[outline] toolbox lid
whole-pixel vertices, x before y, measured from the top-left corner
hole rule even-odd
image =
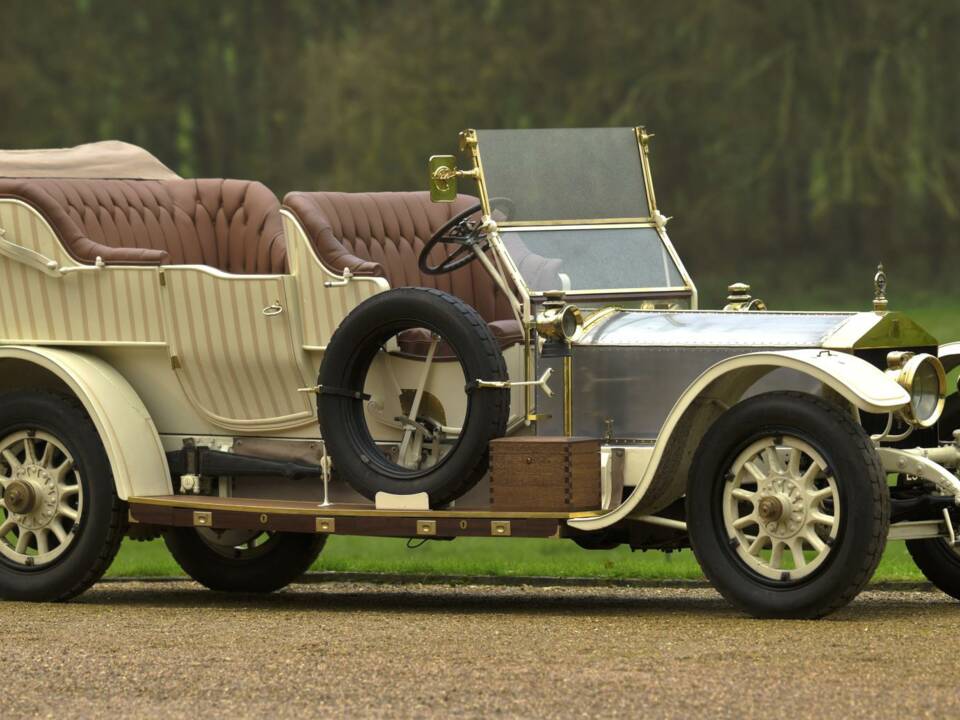
[[[180,178],[147,150],[126,142],[112,140],[84,144],[69,148],[45,149],[0,150],[0,178],[74,178],[172,180]]]

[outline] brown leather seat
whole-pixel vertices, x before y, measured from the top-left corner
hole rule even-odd
[[[273,274],[286,272],[286,249],[277,197],[261,183],[242,180],[205,179],[197,180],[118,180],[96,179],[0,178],[0,196],[16,197],[37,208],[57,232],[69,253],[79,261],[93,263],[98,256],[109,264],[203,264],[234,274]]]
[[[461,195],[452,203],[443,204],[431,203],[428,192],[341,193],[337,192],[292,192],[284,197],[284,205],[299,218],[322,262],[337,273],[349,268],[353,274],[384,277],[394,287],[427,287],[440,289],[457,296],[476,309],[487,322],[502,347],[522,341],[522,333],[506,297],[479,263],[475,262],[450,274],[435,276],[422,273],[418,266],[419,255],[428,239],[448,220],[478,202],[476,198]],[[410,331],[400,338],[402,350],[413,354],[424,355],[429,342],[426,332]],[[449,247],[438,246],[431,257],[438,263],[449,251]]]

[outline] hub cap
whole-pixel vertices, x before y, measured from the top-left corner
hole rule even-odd
[[[76,537],[83,500],[79,474],[74,468],[74,459],[61,442],[51,435],[40,431],[21,431],[0,439],[0,486],[4,490],[0,505],[0,556],[17,564],[29,567],[46,564],[56,559],[68,548]]]
[[[839,532],[840,507],[837,483],[823,458],[807,442],[791,437],[761,439],[743,451],[730,467],[723,493],[723,517],[728,539],[740,559],[754,571],[768,578],[778,580],[798,580],[815,571],[828,556]]]

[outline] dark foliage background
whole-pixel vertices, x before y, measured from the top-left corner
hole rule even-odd
[[[848,276],[863,281],[852,293],[867,298],[872,264],[883,258],[900,288],[950,287],[960,244],[960,106],[960,4],[949,0],[808,0],[678,0],[674,2],[503,0],[250,0],[246,2],[91,0],[13,0],[5,4],[3,40],[0,44],[0,147],[65,146],[101,138],[120,138],[143,145],[184,175],[260,178],[280,194],[290,189],[405,189],[425,187],[425,157],[453,150],[461,128],[643,124],[657,133],[652,155],[658,200],[673,220],[670,233],[695,274],[712,289],[737,275],[769,295],[834,287],[849,289]]]

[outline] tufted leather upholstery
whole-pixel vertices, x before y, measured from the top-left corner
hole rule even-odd
[[[72,256],[83,262],[92,262],[99,256],[107,263],[150,264],[205,264],[235,274],[286,273],[286,248],[276,196],[262,184],[250,181],[213,179],[156,181],[146,180],[64,179],[30,178],[26,179],[0,179],[0,195],[17,197],[34,206],[47,218]]]
[[[300,219],[322,262],[338,273],[347,267],[355,274],[385,277],[392,287],[432,287],[451,293],[475,308],[488,323],[502,344],[511,344],[518,341],[521,335],[507,299],[480,264],[475,262],[450,274],[434,276],[421,273],[418,266],[420,252],[433,233],[452,217],[478,202],[476,198],[461,195],[452,203],[431,203],[428,192],[341,193],[337,192],[293,192],[284,197],[284,205]],[[433,256],[438,263],[449,251],[449,247],[439,246]]]

